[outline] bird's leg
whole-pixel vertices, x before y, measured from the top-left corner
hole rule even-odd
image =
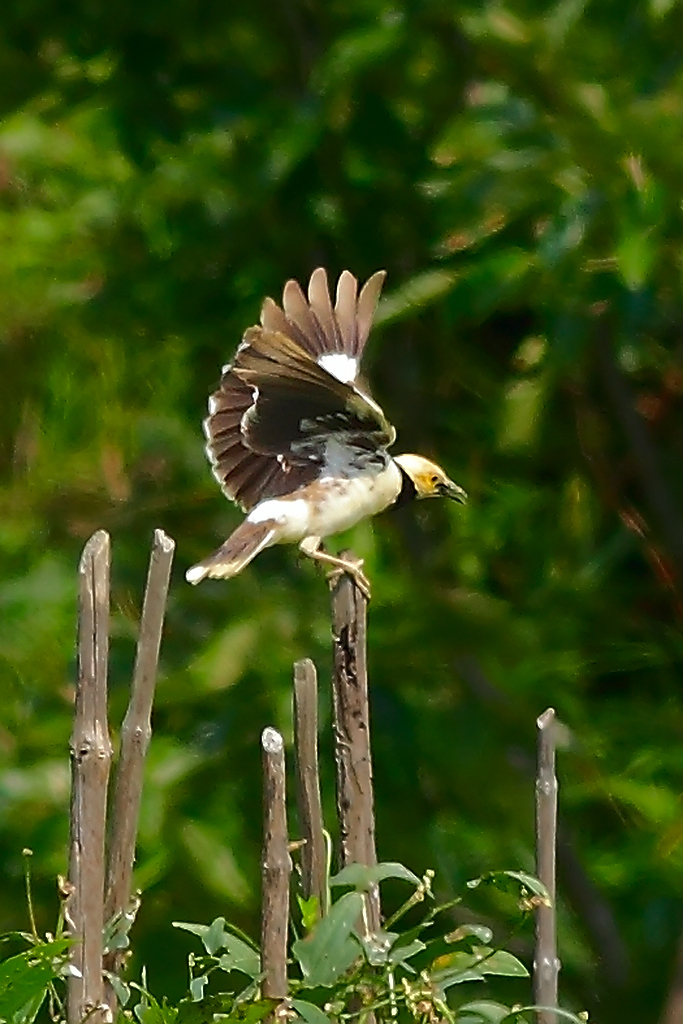
[[[320,549],[322,541],[320,537],[307,537],[299,545],[301,551],[310,558],[335,567],[328,575],[328,580],[336,580],[343,573],[351,573],[357,585],[369,601],[371,594],[369,581],[362,570],[364,564],[362,559],[347,559],[332,555]]]

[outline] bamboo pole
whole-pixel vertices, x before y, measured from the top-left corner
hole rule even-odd
[[[112,752],[107,723],[107,673],[109,617],[110,543],[109,534],[100,529],[91,537],[84,547],[79,566],[78,672],[74,724],[71,741],[72,789],[71,799],[69,879],[71,892],[67,911],[71,934],[77,941],[72,950],[71,963],[76,970],[68,977],[68,1024],[79,1024],[86,1016],[94,1024],[103,1024],[108,1015],[104,1002],[104,990],[102,968],[102,941],[104,918],[104,868],[107,788]]]
[[[114,916],[123,914],[131,900],[131,885],[145,760],[151,736],[151,716],[157,673],[160,648],[175,542],[162,531],[157,529],[154,536],[144,597],[130,699],[121,730],[121,743],[116,775],[111,824],[105,907],[105,919],[108,923]],[[112,950],[105,958],[105,968],[117,974],[122,962],[122,951]],[[112,1005],[114,1001],[113,992],[108,991],[108,1002]]]
[[[262,859],[262,918],[261,922],[262,992],[264,997],[283,999],[287,997],[287,949],[289,902],[289,883],[292,865],[289,852],[286,813],[284,744],[281,734],[271,727],[265,727],[261,737],[263,768],[264,832]]]
[[[337,806],[340,830],[340,866],[359,863],[369,866],[376,865],[375,829],[366,650],[367,598],[357,585],[352,575],[345,572],[333,577],[331,584],[333,648],[333,704],[335,755],[337,782]],[[369,933],[378,931],[380,926],[379,888],[375,885],[370,891],[366,900],[365,931]]]
[[[557,953],[556,922],[556,862],[558,785],[555,767],[555,711],[550,707],[537,719],[538,743],[536,789],[536,874],[547,890],[552,905],[541,905],[536,908],[536,944],[533,969],[534,997],[537,1005],[548,1008],[557,1008],[558,980],[560,964]],[[553,1009],[537,1010],[538,1024],[556,1024],[557,1016]]]
[[[302,838],[306,841],[301,852],[303,893],[305,898],[316,896],[320,913],[326,913],[326,851],[320,789],[318,758],[318,694],[317,675],[314,663],[309,658],[294,663],[294,722],[298,807]]]

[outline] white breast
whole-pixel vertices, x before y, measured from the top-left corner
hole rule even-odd
[[[324,537],[349,529],[363,519],[376,514],[383,510],[394,501],[400,491],[401,479],[400,470],[391,460],[387,467],[378,474],[364,473],[342,479],[322,477],[318,483],[321,485],[321,495],[311,515],[309,525],[310,535]]]
[[[274,521],[279,526],[276,543],[297,543],[309,536],[324,537],[349,529],[362,520],[383,510],[395,500],[401,488],[401,475],[399,467],[392,461],[379,473],[363,473],[347,477],[325,476],[296,491],[293,495],[263,501],[250,512],[247,518],[252,522]]]

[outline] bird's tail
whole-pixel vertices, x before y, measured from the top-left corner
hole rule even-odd
[[[186,575],[187,581],[194,585],[206,578],[228,578],[236,575],[262,550],[270,544],[276,532],[276,523],[271,520],[256,523],[245,520],[231,535],[216,552],[187,570]]]

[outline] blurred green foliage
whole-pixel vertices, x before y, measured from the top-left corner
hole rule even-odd
[[[167,929],[172,918],[208,921],[220,914],[254,930],[260,836],[258,734],[270,722],[291,735],[291,660],[308,655],[328,671],[329,631],[325,582],[290,550],[271,550],[231,584],[184,585],[181,572],[219,543],[240,517],[219,495],[203,458],[200,425],[207,395],[265,294],[277,296],[287,276],[305,279],[317,264],[363,276],[385,266],[390,276],[366,366],[378,397],[399,429],[399,449],[433,454],[472,495],[465,510],[429,504],[364,524],[350,538],[374,579],[369,639],[380,855],[421,871],[431,865],[453,889],[486,868],[532,868],[532,760],[535,716],[551,703],[567,726],[560,793],[566,829],[560,879],[564,1004],[589,1008],[606,1024],[656,1019],[665,996],[683,920],[681,621],[683,392],[682,210],[683,12],[675,0],[393,3],[389,0],[120,3],[5,0],[0,27],[0,865],[4,880],[0,931],[22,923],[21,848],[33,847],[37,903],[51,920],[56,873],[64,870],[74,661],[76,565],[82,543],[97,526],[111,530],[114,544],[114,610],[110,682],[114,733],[124,711],[151,531],[163,526],[178,542],[141,827],[137,882],[146,892],[133,940],[155,991],[178,997],[187,942]],[[324,768],[328,819],[332,821],[332,765]],[[495,925],[500,907],[484,893],[481,908]]]

